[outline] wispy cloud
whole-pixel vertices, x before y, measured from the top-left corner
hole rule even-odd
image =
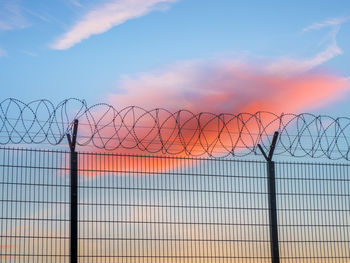
[[[18,0],[2,0],[4,1],[0,1],[0,31],[7,31],[24,28],[28,26],[29,26],[29,24],[26,20],[22,14],[22,11]],[[1,47],[0,48],[0,57],[4,57],[8,55],[7,51]]]
[[[80,7],[84,6],[77,0],[70,0],[70,3],[75,6]]]
[[[326,48],[312,57],[308,58],[301,59],[297,59],[286,57],[280,59],[271,63],[267,66],[266,70],[271,73],[278,72],[285,75],[294,74],[304,72],[312,69],[328,61],[337,56],[342,54],[343,52],[339,46],[338,46],[336,37],[339,31],[339,27],[332,29],[328,36],[328,40],[329,44]]]
[[[303,32],[311,31],[312,30],[317,30],[326,27],[331,27],[338,26],[350,20],[350,16],[348,16],[344,17],[332,18],[326,20],[322,22],[318,22],[311,24],[313,25],[308,26],[303,29]]]
[[[52,49],[62,50],[67,49],[88,38],[93,35],[103,33],[115,26],[122,24],[128,20],[143,16],[157,8],[161,4],[176,2],[178,0],[113,0],[88,12],[67,32],[51,45]]]
[[[50,20],[51,20],[47,14],[42,14],[38,12],[35,12],[31,10],[26,8],[27,9],[24,9],[26,13],[27,13],[32,16],[41,20],[42,21],[46,22],[50,22]]]
[[[7,51],[0,47],[0,57],[8,56],[7,55]]]
[[[25,18],[22,13],[21,7],[18,0],[5,0],[4,1],[0,1],[0,30],[11,30],[15,29],[28,27],[30,25],[28,21]]]
[[[337,41],[337,36],[342,24],[350,20],[350,16],[348,17],[343,17],[328,19],[324,21],[319,23],[315,23],[303,29],[303,32],[308,32],[314,30],[318,30],[324,28],[329,28],[329,32],[326,37],[322,42],[326,42],[328,43],[326,48],[312,57],[303,59],[295,59],[286,57],[276,61],[267,66],[267,70],[270,72],[274,72],[281,71],[278,73],[285,75],[308,71],[322,64],[343,53],[342,49],[338,46]]]
[[[9,23],[7,23],[4,21],[0,21],[0,30],[11,30],[12,28]]]
[[[38,56],[38,54],[37,53],[25,50],[21,50],[22,53],[26,55],[34,57]]]

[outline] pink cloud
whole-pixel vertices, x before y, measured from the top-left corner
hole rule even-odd
[[[295,113],[314,109],[335,101],[348,93],[350,87],[348,79],[322,69],[287,74],[283,74],[283,66],[290,70],[290,66],[283,62],[277,67],[278,63],[274,62],[274,67],[279,69],[274,72],[270,69],[271,62],[264,65],[260,63],[255,64],[251,63],[238,62],[234,60],[226,60],[224,61],[200,61],[179,63],[151,73],[145,73],[130,77],[125,77],[121,83],[122,93],[109,94],[108,101],[118,109],[129,105],[136,105],[148,108],[163,107],[169,109],[185,108],[196,112],[207,111],[218,113],[227,112],[227,113],[254,112],[263,110],[272,111],[276,113],[287,112]]]
[[[169,128],[160,129],[160,135],[157,128],[151,128],[158,124],[154,121],[155,111],[148,114],[141,110],[128,108],[121,110],[129,105],[136,105],[150,110],[158,107],[162,107],[174,112],[180,109],[187,109],[195,113],[201,112],[238,114],[243,112],[254,113],[258,111],[270,111],[278,115],[282,113],[297,113],[314,109],[338,100],[349,94],[350,83],[348,79],[328,71],[320,69],[291,74],[280,74],[283,70],[283,62],[277,73],[272,73],[268,66],[261,63],[256,64],[232,60],[223,61],[195,61],[178,63],[154,72],[125,77],[121,83],[124,93],[110,94],[107,99],[110,104],[120,111],[118,117],[113,117],[113,112],[107,108],[100,107],[92,114],[96,120],[100,120],[98,126],[105,126],[95,131],[84,131],[96,135],[93,142],[103,148],[116,149],[116,145],[121,144],[117,148],[118,153],[141,154],[145,149],[155,153],[170,153],[179,156],[185,156],[190,152],[194,155],[202,155],[208,153],[219,156],[230,151],[234,145],[236,151],[255,145],[261,139],[258,134],[261,127],[254,118],[249,121],[242,119],[248,119],[250,115],[243,115],[223,126],[219,119],[209,114],[202,114],[200,118],[201,126],[200,137],[198,129],[198,119],[189,113],[183,112],[175,118],[165,111],[158,112],[159,124]],[[141,171],[151,162],[145,157],[142,162],[129,166],[124,166],[116,162],[96,161],[93,167],[81,167],[81,169],[101,171],[118,169]],[[259,120],[266,129],[266,134],[271,134],[278,128],[279,122],[271,122],[275,115],[261,114]],[[167,159],[158,159],[152,167],[146,167],[150,171],[168,170],[174,168],[174,164],[169,163]],[[181,125],[181,135],[171,129],[177,125]]]

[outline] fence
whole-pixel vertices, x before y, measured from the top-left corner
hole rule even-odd
[[[229,158],[224,159],[133,155],[78,152],[78,262],[238,262],[271,262],[268,182],[267,165],[265,161],[246,161]],[[0,189],[1,193],[0,212],[0,242],[1,262],[70,262],[70,199],[70,152],[7,148],[0,148]],[[350,164],[327,164],[275,162],[275,171],[280,262],[350,262]]]
[[[160,262],[248,262],[349,262],[350,258],[350,164],[328,164],[272,162],[272,154],[293,157],[322,158],[350,161],[350,118],[344,117],[335,118],[308,114],[277,114],[261,111],[254,113],[194,113],[187,110],[170,111],[166,109],[147,110],[133,105],[119,110],[105,103],[88,106],[84,100],[68,99],[55,105],[47,100],[38,100],[27,103],[11,98],[0,101],[0,144],[5,147],[11,144],[49,144],[57,147],[67,137],[71,151],[0,148],[0,262]],[[235,157],[261,154],[266,161],[242,161]],[[76,152],[76,146],[93,146],[95,153]],[[80,123],[77,137],[78,119]]]

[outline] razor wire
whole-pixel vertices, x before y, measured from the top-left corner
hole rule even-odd
[[[258,143],[266,150],[270,148],[273,132],[278,131],[279,135],[275,155],[288,154],[294,157],[328,158],[334,160],[350,160],[350,118],[344,117],[334,117],[323,115],[314,115],[309,113],[293,114],[276,114],[271,112],[261,111],[253,113],[221,113],[201,112],[195,113],[188,110],[180,110],[172,111],[161,108],[157,108],[149,110],[135,106],[131,106],[120,109],[106,103],[102,103],[89,106],[86,101],[74,98],[66,99],[57,104],[45,99],[33,101],[26,103],[14,98],[9,98],[0,102],[0,144],[35,144],[48,143],[52,145],[62,144],[67,133],[71,132],[72,126],[75,119],[79,120],[79,128],[77,145],[84,146],[90,145],[100,150],[125,152],[132,151],[146,152],[152,154],[161,154],[187,156],[207,156],[212,157],[245,156],[259,153],[257,147]]]

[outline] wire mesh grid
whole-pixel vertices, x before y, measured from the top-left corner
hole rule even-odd
[[[1,198],[0,207],[0,262],[69,262],[69,176],[69,168],[66,163],[69,161],[69,154],[64,152],[21,149],[0,148],[0,194]]]
[[[264,164],[257,162],[241,162],[220,160],[185,158],[151,157],[103,154],[97,156],[92,154],[80,154],[80,174],[84,175],[79,184],[81,198],[79,203],[80,233],[79,254],[82,262],[265,262],[269,257],[269,242],[266,182],[264,175]]]
[[[281,262],[318,262],[322,263],[335,262],[350,262],[350,165],[332,164],[277,163],[276,180],[279,223],[279,237]]]
[[[80,232],[79,255],[83,262],[256,262],[265,262],[269,257],[269,240],[266,190],[266,180],[264,176],[264,164],[257,162],[234,162],[226,160],[164,157],[136,156],[105,154],[87,154],[80,154],[80,174],[83,175],[79,183],[80,193],[79,213],[80,223]]]
[[[95,153],[79,153],[79,194],[78,205],[79,235],[78,252],[79,262],[185,262],[271,262],[269,227],[266,162],[225,159],[189,158]],[[0,185],[1,193],[0,214],[0,246],[1,262],[69,262],[69,152],[0,148]],[[276,163],[276,178],[279,240],[281,262],[349,262],[350,254],[350,165],[330,164]]]

